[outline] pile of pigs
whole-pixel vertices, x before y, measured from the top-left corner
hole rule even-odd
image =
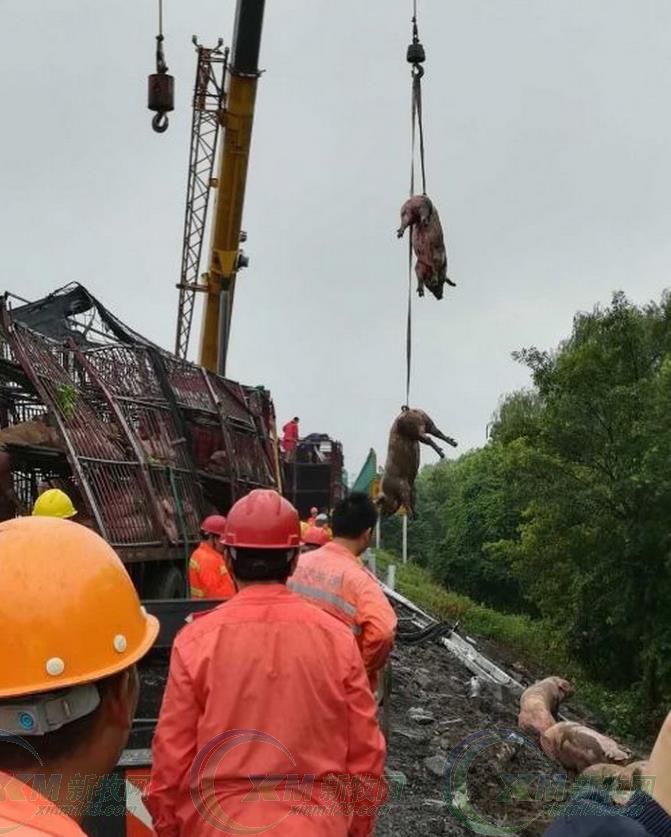
[[[574,690],[570,682],[559,677],[552,676],[535,683],[521,694],[518,721],[519,729],[538,742],[544,753],[586,782],[609,785],[614,793],[631,790],[640,785],[642,777],[646,775],[647,761],[632,761],[632,755],[613,739],[577,722],[556,720],[561,703],[572,695]]]

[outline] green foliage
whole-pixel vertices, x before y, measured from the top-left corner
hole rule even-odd
[[[410,524],[409,554],[413,561],[429,568],[437,579],[456,590],[486,604],[510,612],[533,612],[533,607],[523,599],[520,586],[510,567],[508,556],[497,549],[499,541],[515,536],[520,518],[518,503],[511,486],[507,484],[503,444],[493,443],[484,448],[466,453],[459,459],[423,469],[418,479],[418,519]],[[382,541],[386,549],[400,555],[400,522],[395,520],[384,525]]]
[[[671,514],[671,303],[668,295],[639,309],[618,293],[609,306],[575,316],[571,335],[552,353],[532,347],[514,354],[532,372],[533,389],[511,394],[502,401],[492,423],[489,444],[454,461],[424,469],[418,480],[418,521],[410,527],[410,553],[442,583],[474,600],[504,611],[522,613],[524,636],[538,623],[545,644],[548,632],[561,639],[563,662],[579,666],[583,676],[606,694],[616,692],[620,728],[637,721],[656,725],[671,694]],[[488,634],[498,631],[494,624],[480,624]]]
[[[72,418],[76,405],[78,394],[77,388],[69,384],[60,384],[56,387],[55,396],[56,404],[64,417],[68,420]]]
[[[499,546],[499,552],[507,557],[528,596],[543,616],[565,633],[569,649],[591,675],[613,689],[636,687],[646,713],[657,711],[662,694],[671,694],[671,669],[668,652],[671,641],[671,620],[661,605],[671,593],[669,519],[671,508],[671,437],[668,420],[671,397],[671,304],[668,296],[639,310],[618,293],[609,308],[576,316],[571,337],[554,353],[525,350],[517,355],[531,370],[541,406],[537,432],[508,442],[510,477],[523,485],[528,498],[518,536]]]
[[[640,704],[634,690],[619,692],[607,689],[590,679],[568,652],[563,636],[549,623],[522,615],[505,614],[484,606],[437,583],[426,569],[413,564],[399,565],[397,556],[386,551],[377,550],[377,566],[384,571],[389,563],[396,563],[396,589],[438,619],[450,622],[459,622],[463,631],[477,638],[491,640],[509,653],[514,653],[516,659],[533,670],[541,671],[542,677],[559,671],[577,686],[577,695],[572,704],[594,714],[612,735],[628,737],[641,734]]]

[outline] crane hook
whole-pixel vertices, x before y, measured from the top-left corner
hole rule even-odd
[[[421,79],[424,74],[424,69],[422,65],[426,59],[426,55],[424,47],[419,38],[416,7],[415,2],[415,12],[412,19],[412,41],[407,50],[407,62],[412,65],[412,74],[415,79]]]
[[[163,48],[162,0],[159,0],[159,32],[156,38],[156,72],[148,76],[148,108],[156,113],[152,120],[152,127],[155,132],[162,133],[168,129],[169,121],[166,114],[174,109],[174,77],[168,73],[168,67],[166,63]]]
[[[169,120],[166,112],[161,111],[156,113],[152,119],[152,127],[155,132],[160,133],[164,133],[168,129],[169,125]]]

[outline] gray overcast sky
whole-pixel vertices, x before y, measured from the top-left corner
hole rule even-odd
[[[638,302],[657,297],[668,282],[671,253],[671,115],[671,4],[666,0],[420,0],[420,27],[428,55],[425,94],[429,190],[447,227],[451,275],[458,283],[441,304],[429,297],[415,304],[413,401],[466,448],[483,443],[486,424],[501,394],[528,383],[527,373],[510,359],[510,351],[523,345],[553,346],[569,331],[572,315],[622,288]],[[230,361],[230,377],[271,388],[280,420],[300,414],[303,432],[325,431],[343,440],[349,472],[356,473],[370,445],[383,457],[388,427],[403,400],[406,249],[393,235],[409,184],[409,76],[404,54],[409,37],[410,0],[269,0],[260,62],[267,71],[260,84],[244,223],[252,264],[239,280]],[[165,0],[166,55],[177,84],[177,110],[165,135],[153,134],[145,104],[146,74],[153,70],[156,9],[154,0],[0,0],[0,97],[4,115],[0,146],[0,168],[3,287],[33,298],[75,279],[85,284],[128,324],[166,347],[173,343],[194,69],[193,32],[206,42],[231,37],[235,0]]]

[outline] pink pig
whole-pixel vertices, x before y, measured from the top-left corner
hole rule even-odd
[[[425,285],[438,300],[443,298],[443,285],[446,283],[454,287],[455,283],[451,281],[447,275],[447,256],[442,228],[437,209],[427,196],[415,195],[405,202],[401,211],[401,225],[397,232],[397,237],[402,237],[406,228],[412,225],[412,244],[417,260],[415,267],[418,284],[418,294],[423,297]]]

